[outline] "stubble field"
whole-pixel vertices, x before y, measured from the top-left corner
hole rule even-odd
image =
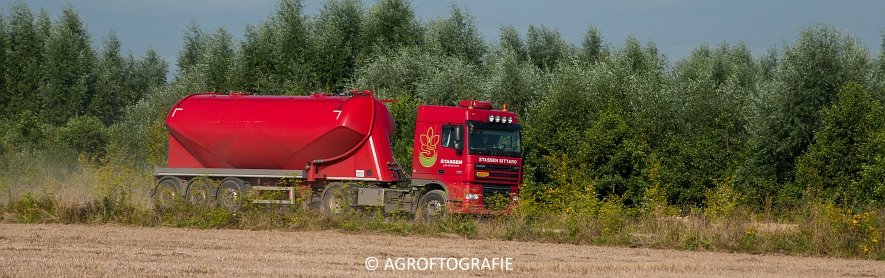
[[[146,228],[106,225],[0,224],[0,277],[96,276],[309,276],[313,277],[414,276],[448,277],[453,276],[566,277],[621,277],[625,276],[686,277],[885,277],[885,263],[878,261],[801,257],[586,246],[565,244],[465,239],[454,235],[447,237],[400,236],[381,234],[351,234],[332,231],[295,232],[285,231],[208,230],[170,228]],[[463,270],[437,266],[432,270],[384,270],[388,257],[394,262],[396,258],[512,258],[512,270],[490,269]],[[381,262],[376,271],[367,271],[366,262],[372,256]],[[396,263],[393,268],[404,266]]]

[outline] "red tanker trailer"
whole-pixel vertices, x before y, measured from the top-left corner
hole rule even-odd
[[[489,102],[465,100],[457,107],[420,105],[417,119],[412,173],[404,173],[394,158],[389,139],[395,131],[394,120],[385,104],[368,91],[355,92],[345,95],[314,94],[310,96],[254,96],[247,93],[202,93],[185,97],[172,107],[165,122],[169,133],[168,167],[154,167],[154,174],[158,181],[154,192],[155,200],[161,204],[179,196],[185,196],[193,203],[216,203],[229,209],[237,209],[246,193],[254,194],[254,203],[295,204],[298,199],[307,204],[318,204],[324,212],[334,212],[347,207],[379,207],[386,212],[422,212],[423,217],[434,218],[443,213],[505,213],[517,200],[522,174],[519,134],[521,127],[514,112],[493,110]]]

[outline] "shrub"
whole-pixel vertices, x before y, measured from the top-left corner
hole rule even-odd
[[[95,116],[78,116],[71,119],[62,127],[58,130],[61,141],[81,155],[87,156],[92,160],[96,160],[100,158],[104,155],[106,146],[108,142],[106,129],[102,123]]]

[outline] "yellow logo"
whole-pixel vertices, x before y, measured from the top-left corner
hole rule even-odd
[[[427,168],[432,167],[436,163],[438,156],[437,148],[440,140],[440,136],[434,133],[433,127],[429,127],[426,132],[420,136],[421,148],[419,156],[419,161],[421,165]]]

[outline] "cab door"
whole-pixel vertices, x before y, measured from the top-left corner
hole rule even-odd
[[[441,138],[441,129],[439,125],[423,122],[418,122],[416,126],[413,153],[413,161],[412,165],[413,171],[412,175],[413,179],[420,179],[437,180],[437,168],[439,160],[439,153]]]
[[[466,163],[463,148],[463,126],[455,124],[442,124],[440,128],[441,139],[439,153],[439,161],[436,173],[440,175],[440,179],[452,182],[465,180],[464,176]]]
[[[413,161],[413,171],[412,175],[414,179],[444,180],[449,182],[454,181],[462,181],[464,178],[456,178],[453,176],[464,175],[463,142],[463,126],[453,124],[433,123],[418,123],[416,126]]]

